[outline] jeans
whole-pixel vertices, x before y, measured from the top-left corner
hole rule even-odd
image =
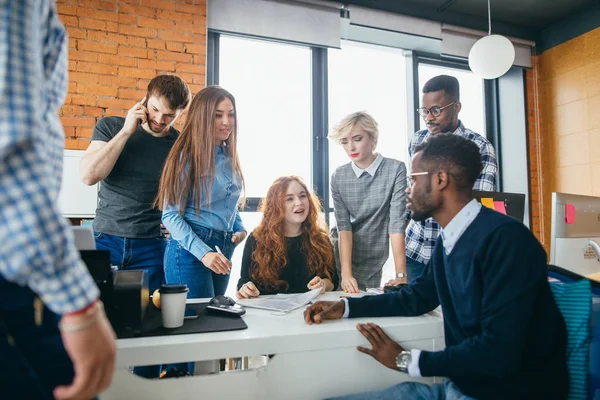
[[[229,281],[229,274],[224,275],[215,273],[207,267],[191,253],[186,250],[175,240],[171,238],[168,243],[164,258],[164,270],[166,283],[171,284],[185,284],[189,287],[188,298],[211,298],[217,295],[224,295]],[[226,258],[231,259],[235,246],[231,241],[233,232],[226,232],[216,230],[199,225],[190,223],[193,230],[204,243],[211,247],[212,251],[216,251],[214,246],[218,246]]]
[[[121,237],[98,232],[94,232],[97,250],[109,250],[111,259],[111,265],[119,266],[119,270],[138,270],[142,269],[147,272],[149,280],[149,288],[151,294],[161,286],[164,281],[163,274],[163,259],[167,241],[165,237],[161,237],[146,239],[134,239]]]
[[[121,270],[145,270],[148,276],[149,282],[149,291],[152,293],[161,286],[164,281],[163,264],[164,253],[167,242],[166,238],[162,237],[146,239],[134,239],[121,237],[98,232],[94,232],[96,247],[99,250],[109,250],[111,265],[115,265]],[[158,378],[160,374],[160,366],[156,365],[149,366],[135,367],[134,372],[136,375],[148,378]]]
[[[418,277],[422,274],[425,268],[426,264],[418,262],[411,258],[407,256],[406,257],[407,282],[409,283]]]
[[[164,270],[166,284],[186,284],[189,290],[187,296],[189,298],[211,298],[217,295],[224,295],[228,285],[230,274],[217,274],[208,268],[192,254],[186,250],[175,240],[171,238],[168,243],[164,258]],[[230,241],[234,233],[216,230],[188,222],[193,230],[204,243],[211,247],[212,251],[216,251],[215,246],[219,247],[225,257],[230,260],[236,246]],[[171,364],[167,366],[167,374],[172,369],[176,368],[184,372],[193,373],[194,363],[187,363]]]
[[[443,382],[445,383],[429,385],[417,382],[406,382],[381,390],[350,395],[335,398],[335,400],[394,400],[398,399],[407,400],[475,400],[463,394],[455,384],[449,380]]]
[[[39,327],[34,323],[34,293],[29,289],[9,282],[0,275],[0,378],[1,398],[6,399],[53,399],[52,389],[60,385],[70,385],[74,378],[74,371],[72,363],[64,348],[58,326],[59,316],[44,307],[42,323]]]

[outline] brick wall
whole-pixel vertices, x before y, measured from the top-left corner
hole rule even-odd
[[[65,132],[67,149],[84,149],[88,146],[94,126],[101,117],[114,115],[124,116],[127,110],[144,97],[149,80],[160,73],[176,74],[186,81],[194,95],[205,86],[207,0],[57,0],[58,12],[69,33],[69,93],[60,113]],[[177,126],[183,124],[181,118]]]

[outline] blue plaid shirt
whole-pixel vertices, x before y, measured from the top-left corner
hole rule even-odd
[[[32,289],[52,311],[61,314],[81,309],[96,299],[99,292],[85,265],[81,260],[67,222],[61,215],[56,201],[61,184],[64,134],[57,112],[64,100],[67,89],[67,38],[65,29],[57,16],[54,2],[47,0],[0,0],[0,274],[7,280]]]
[[[431,257],[436,240],[441,230],[439,225],[432,217],[424,221],[418,221],[410,220],[406,232],[406,255],[416,261],[426,264]],[[472,141],[479,147],[482,158],[483,168],[473,187],[474,190],[489,191],[494,191],[496,187],[496,178],[498,167],[494,148],[486,138],[468,129],[459,120],[459,127],[452,133],[461,136]],[[416,147],[427,140],[432,135],[428,130],[422,130],[417,132],[412,136],[409,148],[409,155],[412,156]]]

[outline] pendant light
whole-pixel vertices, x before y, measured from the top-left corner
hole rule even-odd
[[[491,13],[490,0],[488,0],[488,35],[481,38],[471,48],[468,59],[469,66],[473,73],[484,79],[495,79],[503,75],[510,69],[514,62],[515,56],[515,50],[511,41],[506,37],[501,35],[491,34]]]

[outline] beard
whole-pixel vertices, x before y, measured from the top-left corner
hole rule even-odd
[[[167,125],[164,126],[157,129],[158,128],[155,128],[151,122],[148,122],[147,124],[150,130],[155,133],[157,134],[165,132],[169,126]]]
[[[431,217],[431,213],[429,211],[415,210],[411,210],[411,219],[418,222],[423,221]]]
[[[431,193],[431,184],[429,181],[426,185],[424,193],[419,193],[415,195],[411,196],[411,219],[418,221],[423,221],[431,217],[435,208],[433,205],[433,201]]]

